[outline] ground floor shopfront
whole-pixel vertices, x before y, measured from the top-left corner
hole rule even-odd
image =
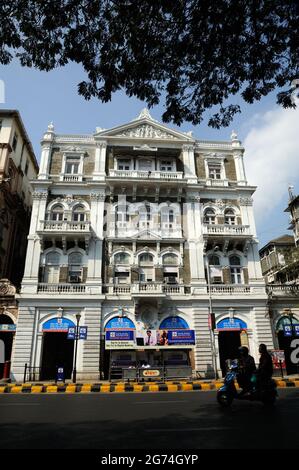
[[[216,322],[214,331],[209,328],[208,299],[171,301],[161,305],[150,300],[137,304],[133,300],[113,301],[104,299],[81,299],[78,295],[78,299],[39,299],[34,302],[22,299],[19,308],[19,317],[13,347],[11,376],[12,380],[23,380],[25,364],[36,380],[55,380],[58,367],[63,368],[65,379],[71,380],[75,362],[75,340],[68,332],[76,328],[78,315],[80,316],[79,325],[87,328],[87,339],[77,339],[77,380],[99,380],[123,377],[123,369],[131,370],[127,375],[134,375],[134,368],[140,374],[147,369],[163,370],[163,378],[168,367],[168,374],[182,374],[211,378],[215,376],[213,350],[215,354],[217,371],[219,376],[223,375],[225,361],[236,357],[239,345],[247,345],[257,363],[259,358],[258,347],[261,342],[266,343],[270,349],[274,348],[270,320],[266,313],[265,303],[257,302],[255,307],[239,302],[232,306],[233,302],[223,301],[214,307]]]

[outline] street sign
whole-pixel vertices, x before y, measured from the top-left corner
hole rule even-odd
[[[69,326],[68,331],[67,339],[74,340],[75,340],[76,332],[76,328],[74,327],[70,327]]]
[[[79,339],[86,340],[87,338],[87,331],[88,327],[84,326],[80,326],[82,327],[79,327]]]
[[[295,324],[294,327],[294,332],[295,336],[299,336],[299,324]]]

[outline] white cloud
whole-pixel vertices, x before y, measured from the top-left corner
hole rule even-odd
[[[290,109],[276,108],[259,115],[255,115],[253,126],[249,131],[244,141],[245,153],[245,166],[247,178],[249,183],[258,187],[254,197],[255,214],[258,223],[272,212],[274,215],[276,207],[285,199],[286,205],[288,195],[287,191],[289,183],[295,185],[295,193],[299,191],[299,106],[296,110]]]

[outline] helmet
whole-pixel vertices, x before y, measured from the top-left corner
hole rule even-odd
[[[239,353],[243,355],[246,355],[246,357],[249,353],[249,349],[245,346],[240,346],[238,349]]]

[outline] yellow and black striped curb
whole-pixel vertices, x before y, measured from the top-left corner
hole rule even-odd
[[[171,382],[159,383],[155,382],[143,383],[93,383],[61,384],[23,383],[0,384],[0,394],[5,393],[9,393],[13,394],[22,393],[36,394],[43,393],[84,393],[137,392],[167,392],[190,391],[202,391],[217,390],[223,385],[223,381],[206,382],[202,381],[194,381],[184,382]],[[299,387],[299,378],[294,380],[288,379],[275,379],[278,388]]]

